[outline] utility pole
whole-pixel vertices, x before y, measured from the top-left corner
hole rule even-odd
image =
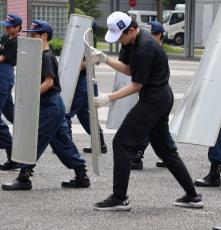
[[[185,15],[185,36],[184,41],[185,57],[190,57],[188,58],[194,57],[194,49],[195,25],[195,4],[196,4],[195,0],[186,0]]]
[[[72,14],[75,12],[75,0],[69,0],[69,13]]]
[[[156,0],[157,2],[157,19],[161,24],[163,21],[163,1],[161,0]]]

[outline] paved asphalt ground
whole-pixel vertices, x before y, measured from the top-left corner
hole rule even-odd
[[[205,207],[201,210],[197,210],[174,207],[173,202],[185,193],[166,169],[156,168],[155,163],[158,160],[150,146],[145,152],[144,165],[144,170],[131,172],[131,175],[128,193],[133,207],[132,211],[128,212],[102,212],[93,210],[93,204],[98,201],[102,200],[112,192],[112,149],[111,145],[113,137],[115,131],[106,129],[105,124],[108,108],[104,108],[99,111],[100,123],[104,127],[105,139],[108,146],[108,153],[101,156],[100,163],[101,176],[99,177],[93,174],[90,154],[83,154],[87,161],[88,168],[88,172],[91,182],[91,187],[87,189],[62,189],[60,184],[63,180],[67,180],[74,177],[74,172],[65,168],[59,161],[49,147],[39,161],[32,179],[33,187],[32,191],[12,192],[8,192],[0,190],[0,230],[49,229],[67,229],[82,230],[86,229],[103,230],[133,229],[156,230],[209,230],[215,225],[221,225],[221,187],[215,188],[203,188],[197,189],[203,196]],[[175,94],[175,102],[172,114],[176,108],[187,88],[199,64],[198,61],[170,60],[171,74],[171,85]],[[193,179],[199,178],[206,175],[209,169],[209,164],[207,156],[207,148],[197,146],[178,144],[180,154],[189,169]],[[100,65],[96,70],[100,91],[107,92],[112,90],[114,78],[114,73],[111,69],[104,65]],[[73,121],[73,138],[80,152],[84,146],[90,145],[90,138],[84,132],[75,118]],[[8,172],[4,172],[0,171],[0,183],[7,182],[17,177],[18,171]],[[4,151],[0,151],[0,163],[6,160]]]

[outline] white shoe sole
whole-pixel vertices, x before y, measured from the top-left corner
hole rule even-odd
[[[203,206],[204,206],[202,201],[196,203],[192,202],[186,203],[174,202],[175,207],[176,206],[188,208],[203,208]]]
[[[108,207],[98,207],[94,206],[94,210],[103,211],[130,211],[131,209],[131,205],[124,206],[118,205],[120,206]]]

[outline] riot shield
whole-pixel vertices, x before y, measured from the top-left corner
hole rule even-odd
[[[112,129],[118,129],[126,116],[131,109],[138,101],[138,93],[136,93],[129,96],[116,100],[112,101],[110,104],[106,126],[107,128]],[[131,77],[119,72],[116,72],[114,84],[113,88],[113,92],[118,90],[131,83]]]
[[[83,36],[86,30],[92,26],[92,18],[87,16],[77,15],[71,14],[67,28],[66,33],[59,63],[59,69],[58,69],[61,87],[62,90],[61,95],[65,105],[66,109],[67,114],[70,110],[76,87],[80,71],[81,63],[84,53],[84,47]]]
[[[101,155],[101,150],[99,133],[98,130],[99,130],[97,109],[94,106],[93,97],[94,99],[94,83],[95,79],[94,66],[91,62],[91,54],[93,47],[93,34],[92,29],[88,29],[85,33],[84,35],[85,51],[86,61],[87,81],[88,98],[90,117],[90,125],[91,139],[92,155],[92,159],[93,169],[95,174],[99,175],[99,155]]]
[[[40,93],[41,76],[42,60],[42,53],[43,49],[42,40],[38,39],[24,38],[18,38],[17,62],[16,75],[15,98],[15,109],[13,131],[13,139],[12,156],[12,160],[17,162],[29,164],[35,164],[37,157],[37,139],[38,133],[39,115]]]
[[[218,100],[221,96],[221,92],[220,88],[221,82],[220,74],[221,58],[221,32],[220,28],[221,14],[221,6],[219,9],[208,39],[200,64],[189,89],[182,100],[178,110],[175,114],[170,125],[170,130],[178,142],[209,146],[214,146],[216,142],[220,129],[221,123],[221,107]]]

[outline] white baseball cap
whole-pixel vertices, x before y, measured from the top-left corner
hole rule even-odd
[[[107,23],[108,31],[105,36],[105,40],[110,43],[114,43],[114,42],[118,41],[118,40],[122,34],[124,30],[126,30],[129,26],[131,24],[132,18],[125,13],[117,11],[115,12],[113,12],[107,19]]]

